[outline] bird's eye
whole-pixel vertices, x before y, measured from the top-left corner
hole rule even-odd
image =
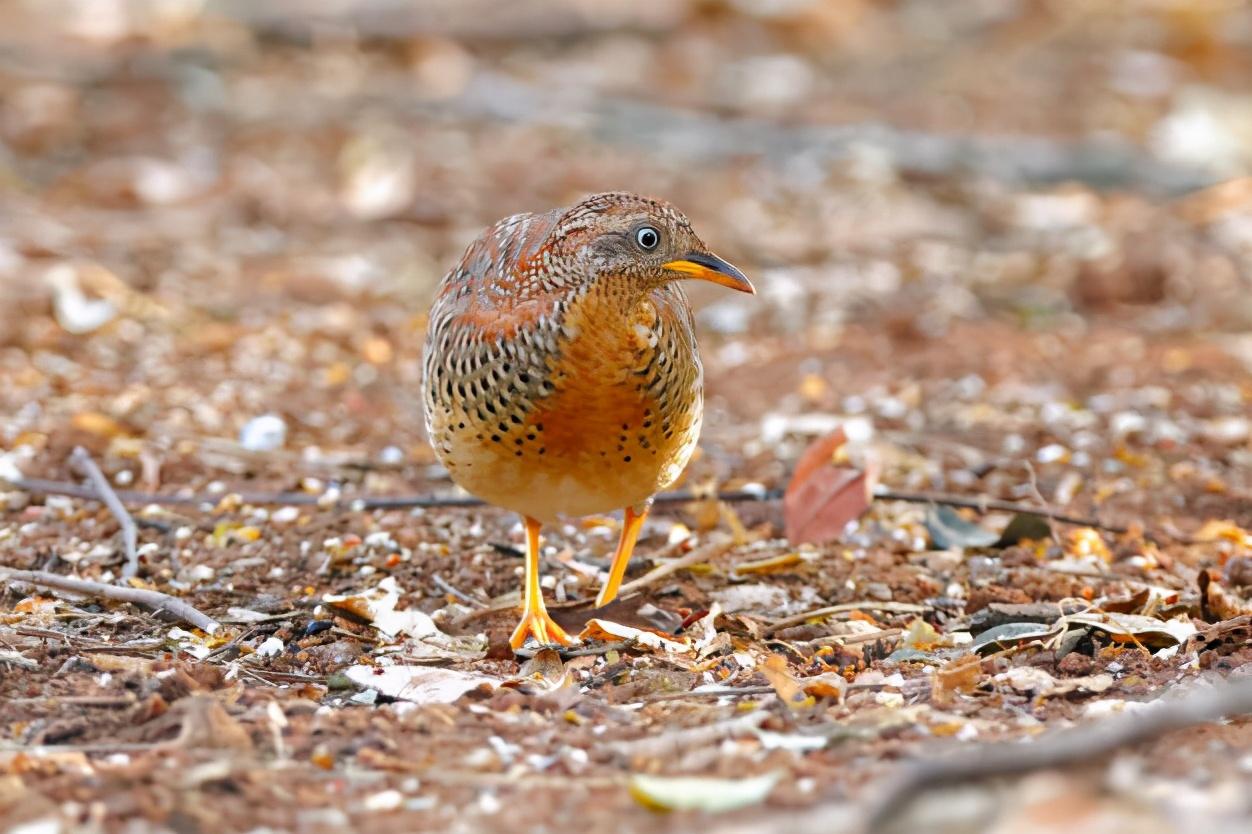
[[[643,226],[636,231],[635,236],[636,242],[642,249],[650,251],[656,248],[660,241],[660,237],[659,233],[655,228],[648,226]]]

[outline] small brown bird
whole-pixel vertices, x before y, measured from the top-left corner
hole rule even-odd
[[[569,208],[507,217],[470,244],[460,263],[443,278],[431,311],[425,351],[424,401],[427,430],[437,455],[457,484],[476,496],[524,516],[527,541],[523,616],[510,641],[517,649],[530,635],[542,643],[570,644],[571,638],[548,616],[542,599],[539,572],[541,523],[625,508],[624,524],[607,579],[596,600],[599,607],[615,598],[653,495],[675,482],[696,448],[702,415],[702,371],[689,304],[678,280],[695,278],[753,294],[753,286],[741,271],[710,252],[681,213],[667,203],[615,191],[591,196]]]

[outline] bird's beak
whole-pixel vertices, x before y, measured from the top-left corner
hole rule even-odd
[[[684,258],[665,263],[662,268],[675,272],[681,273],[685,276],[718,284],[739,291],[755,295],[755,289],[743,272],[728,262],[710,253],[691,253]]]

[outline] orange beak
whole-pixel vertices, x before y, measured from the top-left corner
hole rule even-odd
[[[687,277],[707,281],[742,292],[755,294],[755,289],[744,273],[728,262],[710,253],[691,253],[682,259],[668,262],[663,265],[664,269],[680,273]]]

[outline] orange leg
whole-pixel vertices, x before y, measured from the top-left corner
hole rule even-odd
[[[619,542],[610,567],[609,576],[598,595],[596,602],[596,607],[602,607],[616,598],[624,575],[640,531],[648,513],[650,503],[645,503],[625,509],[623,525]]]
[[[540,523],[531,517],[525,517],[526,541],[526,556],[523,616],[510,638],[512,649],[522,648],[528,636],[533,636],[540,644],[549,645],[553,644],[570,645],[575,641],[548,615],[543,601],[540,580]]]

